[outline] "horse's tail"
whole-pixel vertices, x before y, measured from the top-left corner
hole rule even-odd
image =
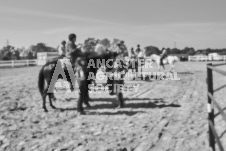
[[[45,83],[44,78],[44,67],[46,66],[43,66],[40,71],[39,74],[38,80],[38,84],[39,92],[42,94],[44,90]]]

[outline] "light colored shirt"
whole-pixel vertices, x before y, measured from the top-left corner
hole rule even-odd
[[[106,52],[106,50],[105,46],[102,45],[98,43],[95,47],[94,51],[99,54],[102,54]]]
[[[130,58],[135,56],[135,54],[134,50],[130,50],[129,49],[128,54]]]
[[[60,55],[65,55],[66,49],[66,47],[62,45],[58,47],[59,56]]]
[[[163,55],[167,54],[167,50],[165,48],[162,52],[162,56]]]
[[[66,57],[70,58],[71,56],[70,57],[71,52],[76,51],[77,47],[75,44],[76,43],[74,43],[70,41],[69,41],[66,48],[65,55]]]

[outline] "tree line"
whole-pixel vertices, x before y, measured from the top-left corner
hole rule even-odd
[[[176,54],[193,55],[207,55],[211,53],[218,53],[220,55],[226,55],[226,48],[220,49],[213,49],[209,48],[205,49],[200,49],[196,50],[192,47],[185,47],[184,49],[172,48],[166,48],[167,52],[170,54]],[[157,47],[153,46],[148,46],[144,48],[145,50],[145,52],[146,56],[150,56],[152,54],[159,54],[157,55],[161,54],[161,50]]]
[[[40,52],[57,52],[57,48],[50,47],[43,43],[37,43],[36,45],[32,45],[27,49],[23,48],[25,47],[20,48],[16,48],[10,45],[4,46],[4,47],[0,49],[0,60],[10,60],[29,59],[36,59],[37,57],[37,53]],[[207,55],[210,53],[217,53],[221,55],[226,55],[226,48],[220,49],[211,49],[211,48],[195,50],[193,47],[185,47],[184,49],[172,48],[166,48],[168,53],[171,54],[175,54],[194,55],[199,55],[197,54]],[[111,41],[109,39],[105,38],[101,40],[99,39],[91,38],[87,38],[84,42],[84,49],[88,50],[92,50],[93,48],[93,43],[97,40],[108,49],[114,49],[121,40],[116,38]],[[161,54],[161,49],[157,47],[153,46],[147,46],[143,49],[146,56],[150,56],[152,54]],[[124,55],[127,56],[130,48],[129,48],[125,47]]]
[[[47,44],[41,43],[37,43],[36,45],[32,45],[27,49],[25,49],[25,47],[20,48],[16,48],[13,46],[9,45],[5,46],[1,49],[0,50],[0,60],[12,60],[29,59],[36,59],[37,57],[37,53],[40,52],[56,52],[57,50],[58,49],[51,47],[45,45]]]

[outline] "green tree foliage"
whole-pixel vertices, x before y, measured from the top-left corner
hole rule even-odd
[[[169,49],[169,54],[180,54],[181,52],[182,51],[176,48],[171,49],[167,48]]]
[[[106,38],[105,38],[101,40],[100,39],[100,43],[108,49],[110,48],[111,44],[110,45],[110,40]]]
[[[0,59],[3,60],[11,60],[12,56],[12,51],[14,48],[15,47],[9,45],[4,47],[0,50]]]
[[[87,51],[94,51],[94,47],[96,44],[97,39],[93,38],[87,38],[84,42],[84,49]]]
[[[181,54],[183,54],[194,55],[195,53],[195,49],[191,47],[185,47],[185,48],[181,50]]]
[[[157,47],[153,46],[148,46],[144,48],[145,50],[145,55],[148,56],[152,55],[153,54],[160,54],[161,53],[159,49]]]

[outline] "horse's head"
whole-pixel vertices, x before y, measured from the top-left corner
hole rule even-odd
[[[175,58],[175,62],[179,62],[180,60],[176,55]]]
[[[152,54],[150,57],[151,61],[156,61],[157,59],[157,55],[156,54]]]

